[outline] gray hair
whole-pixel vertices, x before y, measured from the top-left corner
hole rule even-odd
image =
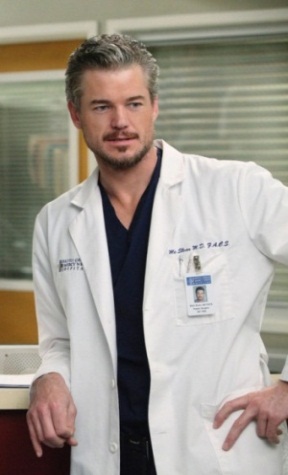
[[[104,69],[108,70],[119,69],[131,66],[135,64],[140,65],[147,76],[148,90],[152,103],[158,94],[158,83],[159,69],[156,60],[146,48],[144,44],[126,35],[114,34],[110,35],[104,34],[86,40],[72,53],[68,61],[66,72],[66,95],[67,101],[71,101],[78,110],[80,109],[81,95],[82,95],[81,82],[83,73],[87,70],[91,70]]]

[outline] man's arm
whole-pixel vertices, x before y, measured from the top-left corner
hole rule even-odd
[[[253,164],[246,165],[240,177],[238,190],[240,203],[245,223],[251,239],[259,250],[271,260],[288,265],[287,219],[288,215],[288,188],[282,185],[279,181],[272,178],[269,172]],[[225,403],[215,416],[214,423],[214,428],[219,428],[234,411],[243,411],[233,424],[223,444],[223,450],[230,450],[243,431],[252,421],[256,421],[256,427],[257,435],[271,443],[278,443],[281,432],[278,426],[288,418],[288,381],[288,358],[287,363],[282,373],[281,380],[274,386],[253,392]]]
[[[69,390],[64,380],[60,374],[56,373],[50,373],[40,377],[34,381],[31,390],[31,400],[30,407],[27,413],[27,420],[30,436],[35,452],[38,457],[42,457],[43,451],[42,444],[56,448],[63,447],[65,443],[74,446],[78,444],[74,436],[75,428],[76,408]]]
[[[31,399],[30,406],[27,416],[27,422],[32,443],[37,456],[41,457],[43,453],[42,444],[52,447],[61,447],[66,443],[75,446],[77,441],[73,438],[76,409],[69,390],[70,372],[70,337],[67,325],[67,321],[55,283],[49,248],[47,222],[47,207],[45,207],[36,219],[33,241],[33,275],[39,337],[39,353],[42,359],[42,363],[36,374],[31,390]]]
[[[281,423],[288,419],[288,382],[283,381],[279,381],[275,386],[269,387],[259,391],[253,392],[225,403],[215,416],[213,428],[218,429],[223,423],[234,411],[243,410],[242,413],[232,426],[222,446],[223,450],[230,450],[248,424],[252,421],[256,421],[256,430],[259,437],[267,439],[270,443],[275,444],[279,443],[279,436],[283,432],[278,428]]]

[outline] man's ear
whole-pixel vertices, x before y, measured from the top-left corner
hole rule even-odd
[[[76,108],[74,104],[70,101],[67,104],[70,115],[70,116],[76,128],[81,129],[81,123],[79,111]]]
[[[159,112],[159,100],[157,96],[153,99],[153,121],[155,122],[158,116]]]

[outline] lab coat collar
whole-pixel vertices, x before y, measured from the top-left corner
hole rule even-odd
[[[99,170],[97,166],[96,167],[90,176],[82,183],[78,189],[78,191],[71,201],[71,205],[72,204],[80,208],[84,208],[87,203],[91,200],[95,201],[95,191],[97,190],[98,186],[98,182]]]
[[[162,140],[155,140],[154,145],[163,151],[163,159],[162,161],[160,178],[163,183],[168,186],[172,186],[182,181],[184,177],[183,155],[166,142]],[[85,208],[85,204],[92,196],[95,200],[95,190],[98,186],[99,169],[97,165],[95,169],[85,182],[84,181],[79,191],[73,198],[71,202],[72,204],[81,208]]]
[[[155,140],[154,143],[155,146],[163,151],[163,159],[162,161],[160,178],[163,183],[168,186],[172,186],[179,183],[183,180],[184,176],[183,155],[178,151],[166,142],[162,140]]]

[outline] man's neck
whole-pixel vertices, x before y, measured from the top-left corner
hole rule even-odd
[[[136,209],[141,197],[148,185],[152,176],[157,160],[157,150],[153,147],[149,152],[137,165],[125,170],[115,170],[102,164],[99,166],[100,172],[100,181],[108,196],[118,218],[124,226],[128,229],[132,221]]]

